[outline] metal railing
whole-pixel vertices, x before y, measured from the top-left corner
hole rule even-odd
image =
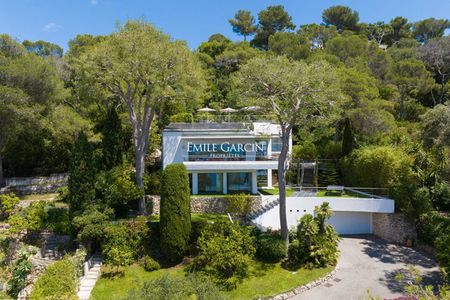
[[[349,187],[343,186],[341,191],[340,189],[330,190],[329,187],[307,187],[293,186],[289,186],[290,189],[294,190],[294,196],[311,197],[342,197],[367,198],[390,199],[389,188],[380,188],[358,187]]]
[[[225,154],[217,153],[209,153],[211,154],[197,155],[183,155],[183,161],[187,162],[188,160],[193,162],[198,161],[278,161],[278,155],[266,156],[257,156],[253,155],[249,156],[236,154],[232,154],[224,153]]]

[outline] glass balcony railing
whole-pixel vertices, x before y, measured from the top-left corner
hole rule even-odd
[[[182,160],[186,162],[205,161],[278,161],[278,155],[266,156],[257,156],[253,155],[253,156],[228,153],[209,153],[211,154],[193,155],[184,155]]]

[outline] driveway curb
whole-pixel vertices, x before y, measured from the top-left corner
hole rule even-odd
[[[315,287],[319,286],[328,281],[334,278],[339,268],[338,267],[339,263],[337,263],[336,266],[333,271],[332,271],[323,277],[303,285],[297,287],[281,294],[276,295],[276,296],[266,298],[262,298],[260,299],[277,300],[283,300],[291,298],[306,291],[310,290]]]

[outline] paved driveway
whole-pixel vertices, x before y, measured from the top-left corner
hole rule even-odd
[[[390,299],[396,297],[401,296],[403,291],[402,286],[395,279],[396,273],[407,271],[409,265],[413,265],[418,268],[423,276],[423,283],[434,284],[439,283],[439,270],[437,262],[433,259],[411,248],[389,244],[384,241],[373,236],[356,236],[354,237],[344,237],[341,242],[339,247],[341,252],[341,256],[338,265],[339,268],[334,279],[313,289],[296,296],[292,299],[306,299],[310,300],[335,299],[362,299],[367,298],[366,290],[370,289],[373,295],[379,296],[382,299]]]

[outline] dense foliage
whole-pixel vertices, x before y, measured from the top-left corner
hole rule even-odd
[[[309,214],[305,214],[299,221],[294,239],[289,246],[288,253],[289,258],[288,263],[294,265],[305,265],[309,266],[322,267],[336,264],[339,255],[338,244],[339,238],[333,226],[325,223],[326,220],[331,217],[332,213],[328,203],[324,202],[321,206],[316,206],[314,210],[316,215],[316,218]]]
[[[212,281],[207,277],[201,276],[197,274],[191,274],[186,277],[169,276],[167,274],[158,278],[144,282],[142,287],[136,288],[130,292],[126,299],[134,300],[157,299],[165,300],[178,299],[218,300],[223,299],[218,288],[213,281]]]
[[[42,276],[38,278],[29,299],[77,299],[76,292],[77,292],[78,282],[77,271],[75,266],[69,258],[65,258],[48,266]]]
[[[177,260],[185,253],[189,246],[189,239],[191,231],[190,198],[190,191],[188,174],[186,168],[183,164],[171,164],[165,168],[162,178],[162,186],[164,187],[161,193],[160,218],[160,235],[161,249],[167,258]]]
[[[242,279],[248,275],[248,269],[250,262],[256,252],[254,238],[250,236],[248,230],[238,224],[225,221],[221,221],[208,225],[204,228],[198,241],[199,254],[195,258],[192,265],[192,270],[203,272],[213,277],[221,284],[230,289],[234,288]]]
[[[104,36],[78,35],[70,41],[67,53],[59,46],[45,41],[25,41],[21,44],[6,34],[0,35],[0,188],[5,185],[5,176],[28,176],[70,172],[68,188],[62,200],[69,204],[69,210],[44,203],[35,203],[25,208],[17,207],[18,199],[11,195],[1,195],[0,217],[11,225],[10,233],[48,229],[60,233],[70,233],[92,250],[103,249],[111,264],[125,265],[141,257],[142,241],[123,224],[109,224],[139,208],[142,214],[145,207],[143,193],[161,194],[161,249],[170,258],[179,258],[188,250],[189,238],[198,242],[200,257],[197,262],[203,269],[227,280],[231,287],[235,279],[245,275],[246,262],[254,252],[237,228],[217,229],[217,236],[212,233],[211,225],[197,224],[191,234],[188,175],[180,166],[168,166],[163,175],[158,171],[162,129],[170,122],[204,121],[206,115],[196,112],[202,105],[214,108],[260,106],[260,111],[233,114],[228,120],[239,122],[262,118],[280,123],[285,147],[292,131],[294,146],[290,168],[279,172],[281,206],[285,205],[283,184],[300,182],[301,160],[319,160],[315,185],[343,184],[384,189],[396,202],[396,210],[405,213],[416,222],[421,242],[434,246],[444,271],[448,273],[448,213],[450,209],[450,53],[449,20],[430,18],[413,22],[399,15],[388,22],[363,23],[357,11],[342,5],[333,6],[322,11],[322,24],[294,24],[294,19],[282,5],[272,5],[253,16],[250,11],[240,10],[229,21],[233,31],[244,37],[244,41],[233,41],[218,33],[212,35],[194,51],[190,51],[184,42],[176,41],[145,21],[129,21],[112,33]],[[289,250],[290,259],[302,264],[323,265],[334,264],[336,257],[336,234],[324,221],[329,216],[326,208],[322,207],[315,218],[307,215],[301,220]],[[282,247],[275,236],[261,235],[256,245],[258,257],[268,260],[280,260]],[[241,216],[249,211],[249,202],[240,196],[230,198],[230,210]],[[15,294],[28,267],[27,260],[22,260],[13,271]],[[238,244],[225,242],[229,234],[241,238]],[[222,271],[211,256],[217,256],[227,268]],[[282,237],[286,241],[288,237],[286,222],[282,222]],[[222,115],[208,115],[209,120],[220,121],[226,118]],[[232,256],[219,250],[223,247],[231,247]]]
[[[133,221],[123,221],[105,226],[103,234],[101,238],[101,243],[103,255],[104,255],[105,263],[117,266],[123,266],[128,265],[136,261],[145,254],[146,246],[150,239],[150,232],[145,219],[141,219]]]
[[[278,232],[269,232],[265,233],[259,232],[256,235],[256,257],[262,261],[271,262],[278,262],[285,258],[287,250],[286,248],[286,244],[279,234]]]

